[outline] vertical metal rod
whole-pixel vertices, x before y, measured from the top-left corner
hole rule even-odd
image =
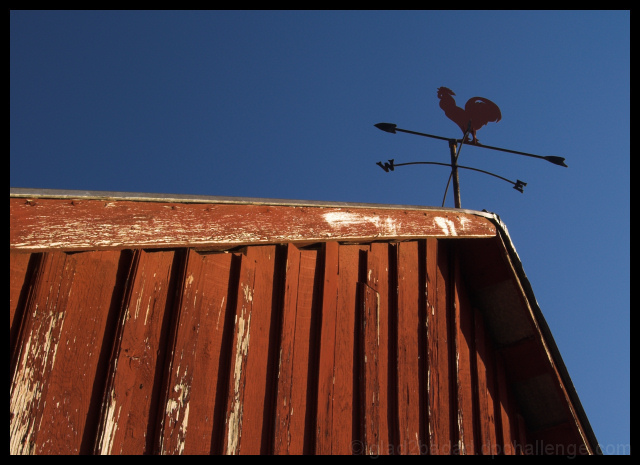
[[[461,204],[459,182],[458,172],[457,165],[457,152],[456,147],[457,145],[455,140],[450,140],[449,143],[451,159],[453,184],[454,200],[455,208],[461,208]]]

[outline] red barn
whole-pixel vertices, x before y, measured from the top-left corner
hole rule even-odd
[[[504,225],[495,214],[467,210],[409,206],[98,192],[10,189],[10,454],[531,454],[598,454],[602,453]]]

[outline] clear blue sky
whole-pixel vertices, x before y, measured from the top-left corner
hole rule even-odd
[[[390,135],[373,128],[376,122],[392,122],[402,128],[450,137],[461,137],[460,129],[438,108],[437,87],[451,87],[460,106],[474,95],[489,98],[501,107],[502,121],[485,126],[477,135],[483,143],[537,154],[565,156],[569,169],[545,161],[465,146],[458,162],[528,183],[522,195],[503,181],[476,172],[460,171],[462,208],[495,211],[506,224],[604,453],[629,452],[630,432],[630,11],[476,12],[445,11],[381,12],[86,12],[10,12],[10,186],[17,187],[145,192],[441,206],[448,168],[417,165],[386,173],[374,163],[381,160],[449,162],[447,142],[403,134]],[[450,190],[446,206],[453,206]]]

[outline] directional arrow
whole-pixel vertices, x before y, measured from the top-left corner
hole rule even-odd
[[[480,144],[469,144],[477,147],[495,150],[510,153],[536,158],[542,159],[559,166],[569,167],[565,163],[565,158],[556,156],[543,156],[507,149],[491,146]],[[379,123],[374,125],[380,130],[394,134],[397,132],[401,132],[448,141],[453,140],[460,143],[464,143],[464,141],[460,139],[454,139],[423,133],[398,128],[396,124],[390,123]]]

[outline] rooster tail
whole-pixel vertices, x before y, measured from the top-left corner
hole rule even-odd
[[[499,122],[501,119],[501,111],[497,105],[489,99],[481,97],[473,97],[468,100],[465,106],[465,110],[468,114],[472,114],[475,116],[474,120],[479,117],[483,124],[481,125],[487,124],[487,122]]]

